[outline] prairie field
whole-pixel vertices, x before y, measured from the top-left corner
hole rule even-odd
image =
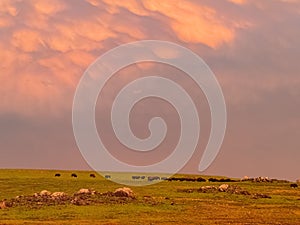
[[[9,202],[17,196],[31,196],[44,190],[51,192],[63,192],[70,196],[82,189],[90,189],[99,193],[97,198],[91,197],[92,201],[84,205],[71,204],[71,201],[43,204],[28,197],[24,204],[16,204],[0,209],[0,224],[89,224],[162,224],[206,224],[211,225],[222,224],[258,225],[262,224],[275,225],[300,225],[300,188],[290,188],[290,182],[256,182],[235,180],[237,182],[217,182],[165,181],[151,185],[130,187],[134,193],[135,197],[130,199],[114,197],[107,197],[104,193],[112,193],[116,189],[124,186],[105,179],[97,173],[86,171],[62,171],[40,170],[0,170],[0,202]],[[218,187],[223,184],[228,184],[231,191],[219,191]],[[175,175],[175,177],[196,178],[201,177],[197,175]],[[205,179],[221,177],[209,176],[200,176]],[[71,173],[76,173],[77,177],[71,177]],[[96,178],[90,177],[91,173],[95,174]],[[54,176],[59,173],[59,177]]]

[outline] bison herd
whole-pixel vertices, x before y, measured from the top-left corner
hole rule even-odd
[[[239,180],[238,179],[222,178],[209,178],[207,179],[200,177],[195,178],[191,177],[169,177],[152,176],[138,175],[135,175],[131,176],[132,181],[133,180],[146,180],[151,182],[152,181],[160,181],[158,180],[165,181],[179,181],[184,182],[182,181],[189,182],[236,182],[240,181],[242,182],[246,181],[255,182],[281,182],[290,183],[287,181],[283,180],[271,179],[267,177],[260,177],[252,178],[246,177],[246,176]],[[292,188],[298,188],[298,182],[300,183],[300,179],[299,182],[297,179],[297,183],[294,183],[290,184],[291,189]],[[92,173],[88,175],[91,178],[96,178],[96,174]],[[71,177],[76,178],[79,176],[75,173],[71,173]],[[111,179],[111,175],[105,175],[103,176],[107,179]],[[61,177],[61,173],[57,173],[56,172],[55,177]]]
[[[72,172],[71,177],[76,178],[79,176],[75,173],[73,173]],[[89,175],[89,177],[94,178],[96,178],[96,175],[92,173],[92,174]],[[61,177],[61,174],[59,173],[57,173],[53,176],[57,177]]]
[[[207,180],[201,177],[196,178],[184,177],[173,177],[166,179],[169,181],[181,181],[198,182],[207,182],[205,181],[214,182],[235,182],[237,181],[232,179],[226,178],[221,178],[219,179],[215,178],[211,178],[207,179]]]

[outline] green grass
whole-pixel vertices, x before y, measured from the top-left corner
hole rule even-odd
[[[289,187],[289,183],[263,183],[241,182],[232,183],[252,193],[262,193],[270,195],[272,199],[253,199],[249,196],[221,193],[200,193],[196,192],[190,193],[178,192],[179,189],[191,189],[209,185],[220,185],[221,183],[199,182],[170,182],[166,181],[154,185],[138,187],[131,187],[137,196],[137,200],[124,204],[103,204],[84,206],[67,205],[45,206],[34,209],[23,206],[19,206],[0,210],[0,224],[99,224],[215,224],[239,224],[244,225],[269,224],[300,225],[300,189],[293,189]],[[71,171],[24,170],[0,170],[0,199],[9,199],[19,195],[30,195],[45,189],[52,192],[63,191],[71,195],[82,188],[90,188],[102,192],[113,191],[117,188],[125,186],[106,180],[99,175],[94,179],[89,177],[90,171],[75,171],[79,178],[70,178]],[[61,177],[53,177],[56,172],[61,173]],[[146,201],[144,196],[150,196],[152,201]]]

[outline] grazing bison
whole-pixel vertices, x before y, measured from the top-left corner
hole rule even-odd
[[[132,179],[140,179],[140,176],[132,176]]]
[[[197,177],[197,182],[205,182],[207,180],[201,177],[199,177],[198,179]]]
[[[110,179],[112,177],[109,175],[105,175],[106,180],[107,179]]]
[[[204,182],[207,180],[205,179],[200,177],[198,178],[181,177],[180,177],[170,177],[172,178],[168,178],[165,180],[172,181],[181,181],[196,182]]]
[[[95,178],[96,177],[95,174],[90,174],[91,179],[92,178]]]
[[[71,177],[73,177],[77,178],[77,176],[74,172],[73,174],[72,172]]]
[[[148,181],[160,180],[160,177],[156,176],[149,176],[148,179]]]
[[[218,182],[234,182],[236,181],[229,178],[222,178],[218,180],[220,181]]]
[[[184,181],[185,179],[185,178],[171,177],[173,178],[168,178],[168,181]]]
[[[211,182],[218,182],[219,180],[215,178],[209,178],[208,181]]]
[[[60,173],[56,173],[55,176],[56,177],[60,177],[62,175]]]
[[[299,187],[298,186],[296,183],[292,183],[291,185],[290,183],[290,187],[295,188]]]

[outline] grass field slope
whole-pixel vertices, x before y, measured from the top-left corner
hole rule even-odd
[[[107,180],[95,172],[85,171],[61,171],[39,170],[0,170],[0,224],[74,224],[78,225],[83,224],[150,224],[204,224],[213,225],[220,224],[258,225],[262,224],[271,225],[300,225],[300,189],[288,182],[274,180],[265,182],[243,181],[236,179],[226,179],[221,177],[205,176],[188,175],[175,175],[174,177],[183,179],[166,180],[152,185],[128,187],[134,192],[134,197],[117,196],[114,191],[125,186],[110,181],[109,174]],[[130,176],[134,179],[148,179],[149,175]],[[150,182],[156,177],[151,176]],[[54,197],[53,193],[61,197]],[[77,193],[81,189],[82,193]],[[86,194],[85,190],[90,190]]]

